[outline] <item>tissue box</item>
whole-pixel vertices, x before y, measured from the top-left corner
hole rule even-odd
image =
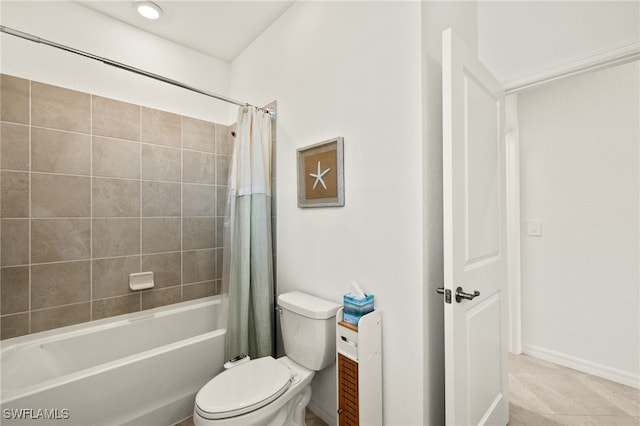
[[[363,297],[357,297],[350,293],[344,295],[343,300],[344,307],[343,318],[344,321],[352,324],[357,325],[362,316],[374,310],[374,295],[370,294]]]

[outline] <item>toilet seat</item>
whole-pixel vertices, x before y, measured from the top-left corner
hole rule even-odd
[[[292,380],[292,371],[271,357],[262,357],[248,362],[220,373],[206,384],[197,394],[195,403],[197,411],[205,419],[223,419],[238,416],[253,411],[266,405],[276,399],[287,390]]]

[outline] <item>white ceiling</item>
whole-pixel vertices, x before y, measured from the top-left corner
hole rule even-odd
[[[89,8],[146,31],[229,63],[275,21],[295,1],[291,0],[194,1],[185,0],[179,1],[154,0],[164,11],[161,18],[155,21],[146,20],[137,14],[133,1],[84,1],[76,2]]]

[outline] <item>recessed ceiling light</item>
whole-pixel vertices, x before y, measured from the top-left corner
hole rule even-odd
[[[144,17],[148,19],[153,20],[157,19],[161,16],[163,12],[161,8],[156,4],[150,1],[136,1],[135,3],[138,13]]]

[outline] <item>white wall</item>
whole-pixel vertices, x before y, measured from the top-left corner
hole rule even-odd
[[[0,22],[4,25],[46,39],[174,79],[204,90],[225,95],[229,88],[229,65],[225,63],[105,16],[73,2],[65,1],[36,2],[26,1],[16,2],[2,1],[0,5]],[[0,37],[1,49],[0,72],[7,74],[138,104],[171,112],[226,124],[233,121],[229,104],[160,82],[47,46],[20,39],[3,33]]]
[[[639,267],[640,252],[639,167],[640,65],[636,62],[615,68],[570,78],[519,94],[519,117],[521,142],[522,272],[523,341],[525,352],[638,386],[640,350]],[[526,236],[527,220],[542,220],[542,237]]]
[[[277,267],[279,292],[299,290],[340,303],[352,280],[357,280],[366,291],[374,294],[383,319],[383,403],[385,425],[425,425],[423,403],[423,381],[430,379],[424,375],[423,353],[428,342],[423,341],[423,206],[421,117],[420,4],[416,2],[301,2],[295,4],[231,64],[231,92],[234,97],[248,97],[260,104],[278,100],[277,181],[278,260]],[[345,207],[340,208],[299,209],[296,198],[296,149],[334,137],[344,136]],[[335,368],[331,367],[314,377],[311,408],[319,415],[335,423]]]

